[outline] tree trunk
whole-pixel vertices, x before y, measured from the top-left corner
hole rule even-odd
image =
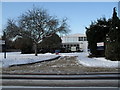
[[[35,42],[35,56],[38,56],[37,49],[37,44]]]

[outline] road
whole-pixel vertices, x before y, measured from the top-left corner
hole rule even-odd
[[[40,87],[38,86],[45,87],[118,87],[119,83],[119,73],[96,73],[94,74],[90,74],[74,75],[40,75],[42,74],[38,75],[39,74],[33,75],[32,74],[26,75],[18,75],[20,74],[12,75],[2,75],[2,85],[5,86],[33,86],[33,87],[35,86]]]

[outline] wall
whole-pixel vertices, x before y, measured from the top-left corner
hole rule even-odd
[[[84,34],[71,34],[73,35],[69,35],[61,37],[63,45],[64,44],[73,45],[71,44],[75,45],[73,44],[79,44],[79,47],[85,52],[87,52],[88,44],[88,42],[86,41],[79,41],[79,37],[86,37],[86,35]]]

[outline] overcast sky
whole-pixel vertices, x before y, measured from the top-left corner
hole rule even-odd
[[[0,25],[0,29],[5,27],[8,18],[15,19],[15,20],[23,13],[29,9],[32,9],[33,7],[33,5],[37,7],[41,7],[47,9],[50,14],[51,15],[56,16],[60,19],[66,17],[68,18],[68,25],[69,25],[71,30],[71,34],[80,33],[85,33],[85,27],[89,26],[91,22],[103,17],[110,18],[111,18],[114,6],[118,8],[118,3],[116,2],[3,2],[2,5],[2,28]]]

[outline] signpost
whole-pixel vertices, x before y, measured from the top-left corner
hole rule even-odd
[[[104,42],[99,42],[98,44],[97,42],[97,46],[104,46]]]
[[[5,43],[5,41],[4,40],[0,40],[0,45],[4,45]]]
[[[4,58],[6,58],[6,33],[4,31],[4,46],[5,44],[4,49]]]
[[[100,42],[98,43],[97,44],[97,50],[104,50],[104,42]]]
[[[4,53],[4,58],[6,58],[6,41],[4,40],[0,40],[0,43],[1,47],[2,47],[3,44],[4,46],[4,51],[3,49]],[[2,49],[2,48],[1,48],[1,49]]]

